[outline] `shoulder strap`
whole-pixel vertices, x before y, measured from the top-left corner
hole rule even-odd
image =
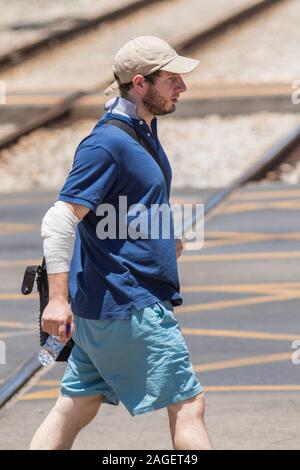
[[[105,122],[105,124],[109,124],[119,128],[128,134],[147,150],[154,159],[159,166],[163,174],[166,184],[167,189],[168,187],[167,178],[163,168],[159,157],[151,145],[144,139],[142,137],[135,129],[128,124],[123,121],[115,119],[111,119]]]

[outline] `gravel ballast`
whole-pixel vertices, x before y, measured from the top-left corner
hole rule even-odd
[[[300,117],[296,114],[257,113],[247,116],[238,116],[223,118],[214,115],[203,118],[181,120],[173,117],[167,117],[159,119],[159,131],[160,139],[169,157],[173,171],[173,188],[180,188],[185,187],[200,188],[223,187],[233,181],[243,171],[254,162],[275,142],[290,132],[299,122]],[[18,191],[37,189],[58,189],[62,186],[72,164],[74,152],[80,140],[88,134],[95,124],[95,120],[79,120],[81,121],[60,123],[50,128],[41,129],[32,134],[21,139],[18,144],[1,152],[0,167],[1,192]]]
[[[7,89],[14,91],[20,90],[25,91],[30,90],[50,92],[64,90],[68,92],[73,89],[92,87],[102,82],[112,78],[112,60],[118,49],[132,37],[142,35],[156,35],[174,44],[188,37],[192,34],[205,29],[222,19],[249,5],[255,4],[259,0],[226,0],[226,12],[223,7],[224,2],[220,0],[210,0],[209,4],[195,0],[174,0],[170,2],[162,1],[147,7],[135,14],[131,14],[128,18],[116,21],[111,24],[103,25],[91,32],[70,42],[32,59],[10,71],[3,73],[1,79],[6,83]]]
[[[212,83],[225,84],[243,84],[286,83],[292,85],[292,81],[300,79],[300,62],[298,58],[298,53],[300,41],[300,0],[288,0],[268,10],[248,24],[246,23],[240,27],[229,30],[227,34],[213,41],[203,49],[194,52],[194,56],[201,60],[201,66],[193,73],[192,80],[199,83],[208,85]]]

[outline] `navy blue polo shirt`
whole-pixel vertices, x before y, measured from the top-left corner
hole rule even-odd
[[[100,239],[97,235],[97,225],[103,216],[96,214],[99,204],[111,204],[116,210],[116,228],[118,230],[119,196],[126,196],[128,207],[139,203],[150,209],[151,204],[169,204],[169,199],[171,180],[171,168],[157,135],[156,118],[152,119],[151,128],[142,120],[112,109],[105,113],[90,134],[79,145],[76,151],[72,168],[60,193],[59,200],[82,205],[91,209],[78,225],[69,277],[69,284],[72,312],[82,317],[92,319],[129,319],[133,307],[139,309],[144,308],[158,301],[170,300],[175,305],[180,305],[182,301],[179,292],[179,285],[173,224],[171,219],[171,236],[165,239],[161,233],[155,238],[112,238]],[[167,180],[167,185],[161,169],[151,155],[136,141],[122,130],[105,123],[108,119],[120,119],[134,127],[155,149],[162,163]]]

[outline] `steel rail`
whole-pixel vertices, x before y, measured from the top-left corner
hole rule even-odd
[[[268,172],[276,167],[286,159],[289,155],[300,143],[300,126],[298,125],[289,133],[283,138],[278,141],[272,146],[254,163],[245,170],[242,174],[226,187],[213,193],[204,203],[204,210],[203,215],[204,217],[222,203],[233,193],[252,181],[257,181],[263,179]],[[199,220],[196,214],[193,214],[193,216],[189,222],[184,226],[184,232],[175,233],[176,237],[184,238],[184,234],[193,228]]]
[[[47,119],[48,113],[43,113],[39,116],[27,122],[24,126],[20,126],[18,130],[10,133],[0,140],[0,152],[5,148],[14,144],[23,136],[28,134],[38,128],[46,125],[65,116],[70,111],[80,98],[102,91],[109,85],[109,81],[103,81],[94,87],[83,90],[79,90],[64,98],[60,103],[52,106],[48,121]],[[204,43],[213,38],[226,32],[229,25],[238,25],[241,21],[245,21],[248,15],[251,20],[254,15],[258,15],[270,7],[287,0],[263,0],[252,7],[248,7],[235,14],[231,15],[215,24],[203,32],[194,34],[174,45],[175,49],[182,53],[187,51],[191,48],[194,48],[197,43],[200,47],[205,45]],[[207,37],[207,40],[203,40]]]
[[[25,364],[21,366],[20,370],[19,370],[6,381],[4,383],[0,388],[0,408],[16,394],[21,387],[25,385],[28,381],[41,367],[41,365],[38,360],[37,355],[32,356]]]
[[[180,46],[178,47],[178,51],[180,54],[190,52],[194,49],[204,45],[208,42],[212,40],[222,34],[227,32],[229,28],[235,27],[240,25],[245,22],[247,22],[255,16],[259,15],[265,11],[269,8],[288,0],[262,0],[261,2],[245,8],[242,10],[216,23],[212,26],[207,29],[202,31],[199,33],[194,35],[192,39],[188,39],[182,42]]]
[[[57,47],[63,43],[72,40],[72,39],[97,27],[106,22],[112,22],[128,15],[159,1],[160,0],[136,0],[129,4],[93,18],[79,21],[74,20],[75,24],[66,29],[53,32],[38,40],[15,49],[0,56],[0,70],[2,71],[21,63],[28,59],[34,55],[42,52],[46,49]]]

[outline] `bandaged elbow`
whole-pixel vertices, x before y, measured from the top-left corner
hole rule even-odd
[[[46,262],[47,270],[48,274],[55,274],[69,271],[73,252],[73,249],[77,225],[80,221],[62,201],[57,201],[47,212],[42,220],[41,231],[41,235],[43,239],[43,250]]]

